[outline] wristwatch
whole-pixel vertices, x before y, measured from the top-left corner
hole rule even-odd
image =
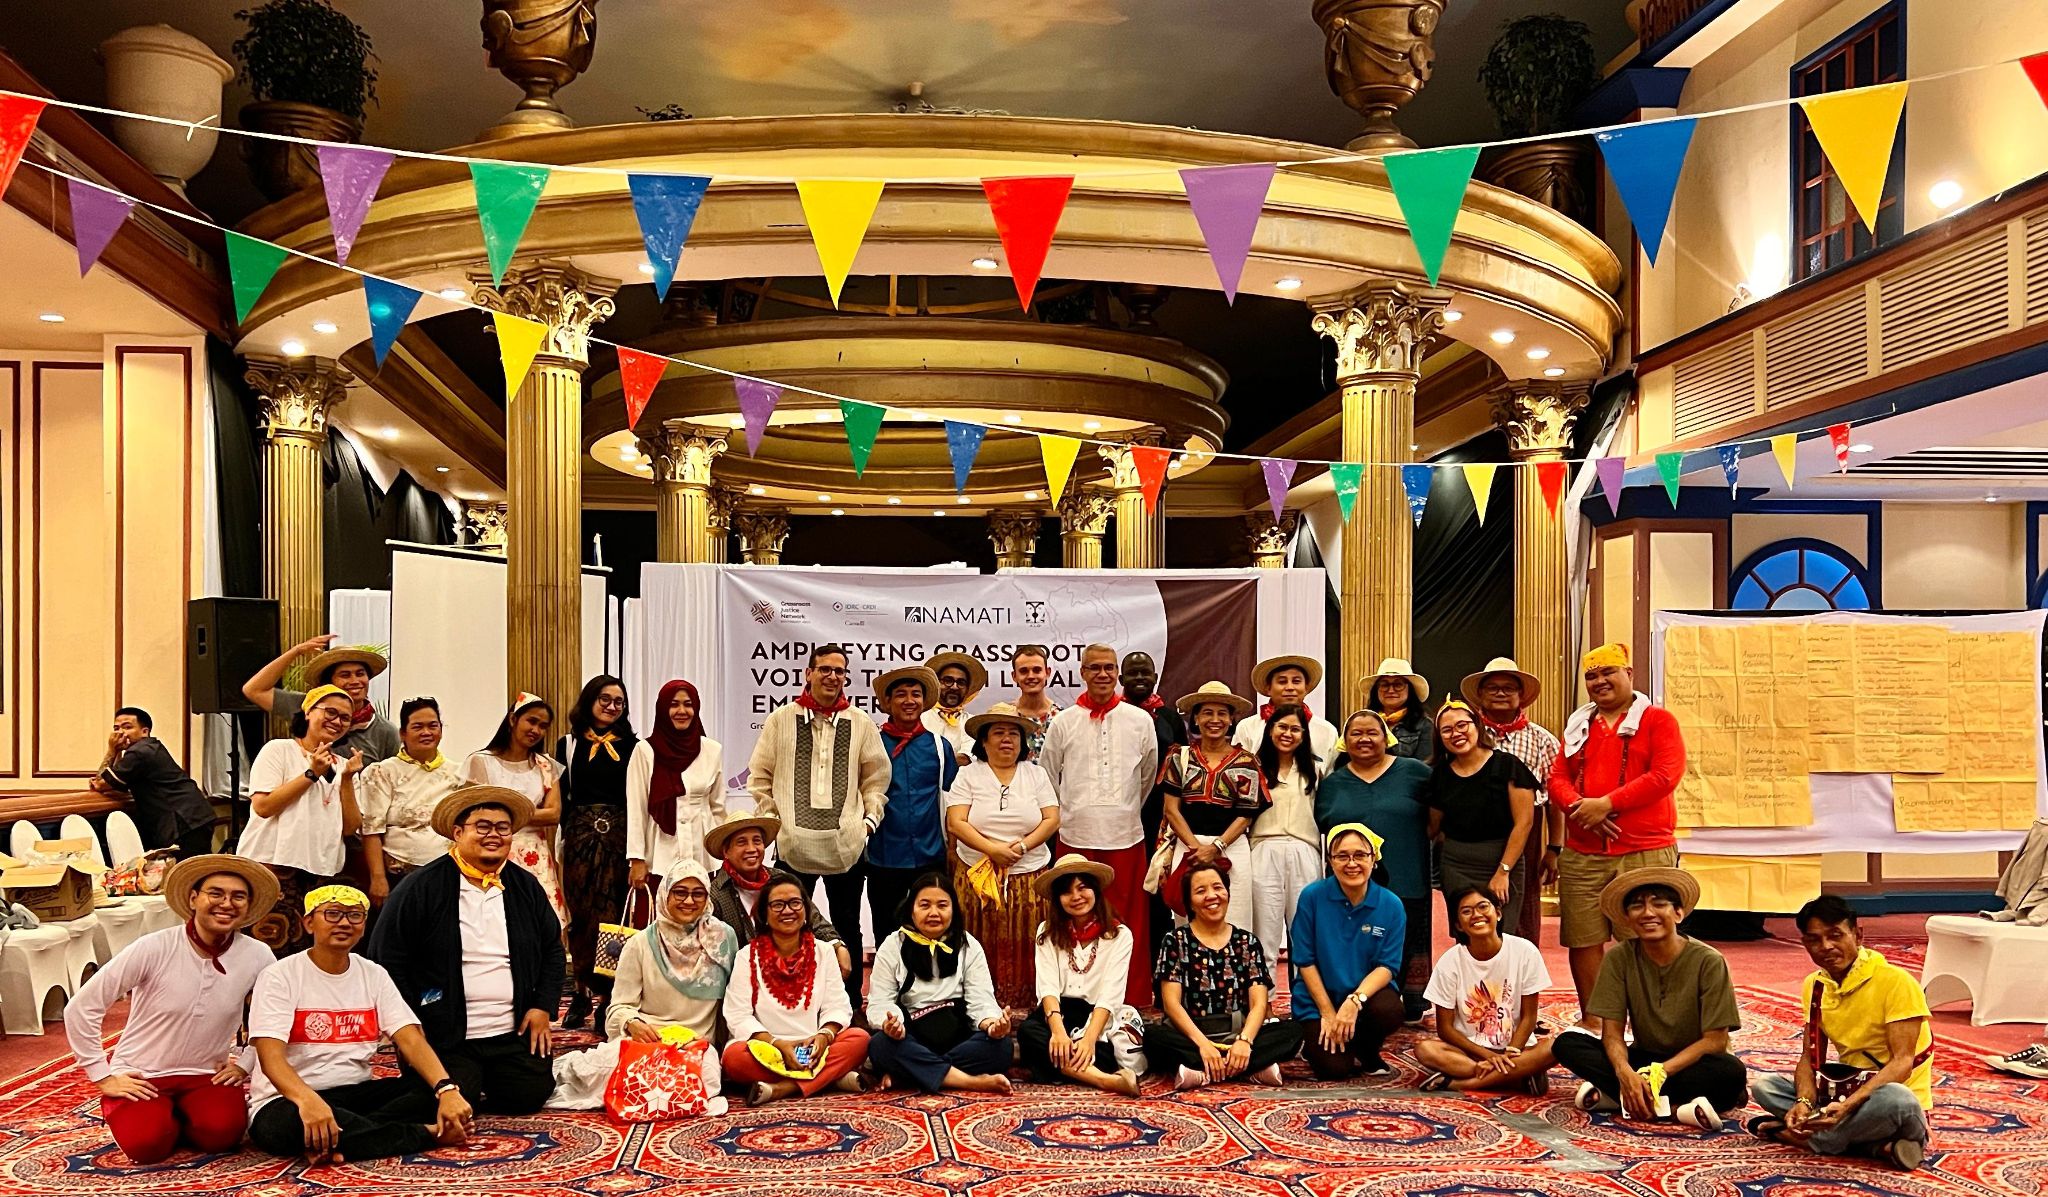
[[[459,1084],[451,1077],[445,1077],[432,1087],[432,1095],[438,1098],[446,1091],[453,1090],[459,1092]]]
[[[320,780],[322,775],[310,769],[304,770],[304,777],[309,781],[316,781]]]

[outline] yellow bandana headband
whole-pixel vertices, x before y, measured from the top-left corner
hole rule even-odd
[[[1439,708],[1436,714],[1436,719],[1440,721],[1446,713],[1456,710],[1463,710],[1469,715],[1474,715],[1476,722],[1476,713],[1470,705],[1458,698],[1449,698]]]
[[[1347,833],[1357,833],[1368,841],[1376,861],[1381,857],[1383,838],[1363,823],[1351,822],[1335,825],[1325,834],[1325,851],[1326,855],[1337,838]]]
[[[1581,673],[1611,667],[1626,669],[1630,667],[1630,655],[1628,646],[1624,643],[1614,642],[1590,650],[1583,655],[1581,665]]]
[[[353,709],[355,702],[341,687],[331,684],[322,684],[308,691],[302,700],[301,709],[302,713],[309,713],[321,701],[328,697],[340,696],[349,701]]]
[[[362,891],[351,886],[337,884],[320,887],[308,893],[304,901],[304,912],[310,914],[324,904],[333,903],[348,907],[368,909],[370,905],[369,899]]]

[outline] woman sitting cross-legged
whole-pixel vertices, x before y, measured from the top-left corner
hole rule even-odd
[[[1136,1096],[1139,1076],[1146,1068],[1137,1011],[1124,1002],[1134,938],[1132,931],[1119,920],[1104,891],[1113,874],[1110,867],[1069,852],[1036,880],[1038,892],[1052,901],[1047,919],[1036,931],[1036,970],[1039,1004],[1018,1031],[1022,1056],[1037,1081],[1055,1081],[1062,1077],[1101,1089]]]
[[[653,925],[628,939],[619,959],[605,1020],[608,1039],[657,1043],[664,1027],[685,1026],[701,1039],[712,1040],[717,1033],[720,1001],[724,998],[740,948],[737,933],[710,912],[709,876],[695,856],[683,855],[672,863],[655,906]]]
[[[1013,1057],[1009,1019],[996,999],[989,964],[981,945],[964,931],[952,884],[935,870],[917,877],[898,911],[899,928],[882,940],[874,956],[866,1007],[872,1060],[887,1079],[904,1081],[930,1093],[946,1088],[1007,1094],[1012,1089],[1006,1073]]]
[[[833,946],[817,941],[807,925],[805,887],[795,877],[779,872],[768,880],[754,912],[755,938],[738,954],[725,996],[724,1012],[732,1040],[720,1056],[724,1074],[732,1082],[749,1084],[748,1104],[758,1105],[799,1095],[811,1096],[830,1088],[859,1093],[861,1084],[854,1070],[867,1058],[869,1033],[849,1025],[852,1011],[839,977]]]
[[[1214,862],[1192,865],[1182,876],[1183,903],[1192,921],[1168,931],[1159,951],[1155,973],[1165,1021],[1152,1028],[1145,1037],[1148,1054],[1156,1065],[1177,1064],[1176,1088],[1185,1090],[1242,1076],[1271,1087],[1281,1085],[1279,1063],[1298,1054],[1302,1038],[1300,1024],[1285,1020],[1267,1021],[1272,981],[1263,950],[1256,936],[1229,923],[1230,873]]]
[[[1425,1038],[1417,1043],[1417,1058],[1434,1072],[1422,1084],[1423,1091],[1504,1089],[1520,1085],[1539,1097],[1548,1091],[1547,1069],[1555,1062],[1548,1042],[1535,1042],[1539,998],[1551,981],[1539,949],[1527,939],[1501,933],[1500,908],[1493,892],[1478,886],[1464,886],[1449,895],[1459,940],[1438,960],[1424,996],[1435,1006],[1437,1038]]]

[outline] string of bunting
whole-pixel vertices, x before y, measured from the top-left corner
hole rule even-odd
[[[339,267],[361,277],[378,368],[423,295],[417,290],[348,266],[346,260],[386,173],[398,156],[464,162],[470,171],[481,235],[494,284],[500,286],[553,170],[624,174],[658,295],[664,298],[712,177],[531,164],[284,138],[315,149]],[[2043,102],[2048,105],[2048,53],[1871,87],[1592,130],[1652,265],[1656,261],[1694,131],[1700,120],[1797,102],[1866,226],[1876,211],[1910,85],[2017,62]],[[1271,183],[1282,167],[1362,160],[1366,155],[1336,155],[1315,160],[1180,168],[1178,173],[1225,297],[1233,302]],[[1381,158],[1424,275],[1435,286],[1481,148],[1477,144],[1388,154]],[[617,346],[629,426],[635,425],[663,371],[672,363],[731,376],[752,456],[781,395],[787,388],[838,401],[856,474],[863,473],[888,407],[799,387],[790,388],[692,361]],[[1022,308],[1028,309],[1076,176],[980,178]],[[792,178],[835,306],[888,179]],[[89,271],[139,200],[33,162],[67,181],[81,273]],[[287,256],[326,261],[160,207],[164,214],[213,227],[224,233],[238,323],[246,318]],[[190,123],[0,90],[0,193],[5,191],[47,104],[184,126]],[[1419,524],[1436,468],[1459,469],[1482,523],[1498,463],[1468,463],[1448,468],[1409,462],[1399,466],[1412,513]],[[493,310],[510,402],[546,335],[542,325]],[[1085,439],[1036,432],[1050,492],[1057,504]],[[962,489],[988,427],[948,420],[945,427],[958,489]],[[1215,452],[1216,459],[1259,460],[1276,517],[1301,460]],[[1144,446],[1133,452],[1148,508],[1155,507],[1172,450]],[[1343,516],[1348,519],[1367,463],[1309,462],[1329,468]],[[1570,470],[1565,461],[1532,463],[1547,508],[1554,517]],[[1614,456],[1595,461],[1599,484],[1618,513],[1625,461]],[[1794,432],[1766,438],[1787,485],[1794,485]],[[1675,506],[1685,454],[1657,454],[1657,472]],[[1725,476],[1735,486],[1743,443],[1716,447]],[[1847,469],[1848,425],[1828,427],[1839,467]]]

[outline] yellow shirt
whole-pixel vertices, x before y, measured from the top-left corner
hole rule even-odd
[[[1810,974],[1802,986],[1802,1011],[1810,1009],[1814,984],[1821,988],[1821,1030],[1835,1049],[1835,1057],[1857,1068],[1881,1068],[1888,1062],[1887,1027],[1890,1023],[1914,1019],[1923,1020],[1914,1053],[1926,1050],[1932,1043],[1930,1011],[1917,980],[1874,950],[1864,947],[1839,985],[1822,969]],[[1931,1110],[1931,1060],[1917,1067],[1904,1082],[1914,1093],[1923,1109]]]

